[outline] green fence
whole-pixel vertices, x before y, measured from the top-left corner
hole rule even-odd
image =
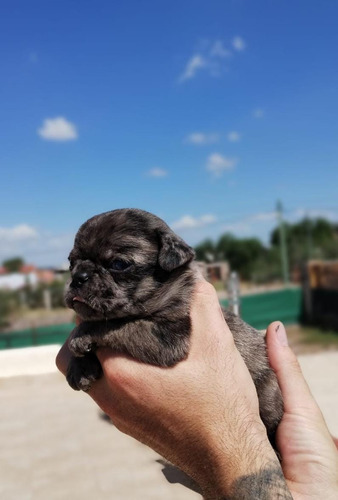
[[[241,315],[244,320],[256,328],[261,329],[265,329],[270,322],[277,320],[283,321],[286,324],[295,323],[300,320],[302,309],[302,292],[300,288],[289,288],[281,290],[243,296],[240,305]],[[32,346],[37,346],[51,344],[61,344],[64,342],[75,325],[71,323],[42,327],[7,333],[0,334],[0,349],[14,348]],[[221,300],[223,306],[227,307],[227,300]]]
[[[243,320],[258,329],[265,329],[270,322],[278,320],[288,324],[296,323],[300,320],[302,312],[302,292],[301,288],[288,288],[281,290],[273,291],[251,295],[246,295],[240,298],[240,312]],[[221,303],[225,308],[229,302],[222,299]]]
[[[52,344],[61,344],[65,341],[69,334],[76,325],[72,323],[41,327],[18,331],[0,334],[0,349],[15,348],[33,346],[38,346]]]

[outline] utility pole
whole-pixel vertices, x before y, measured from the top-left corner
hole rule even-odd
[[[239,280],[237,272],[231,272],[230,276],[228,280],[228,305],[231,312],[237,316],[240,316],[240,289]]]
[[[307,214],[306,219],[307,239],[307,260],[310,260],[312,256],[312,249],[313,245],[312,238],[312,225],[310,217]]]
[[[286,241],[285,227],[283,219],[283,210],[281,200],[277,200],[277,218],[279,226],[280,240],[280,244],[281,258],[283,279],[286,286],[289,282],[289,268]]]

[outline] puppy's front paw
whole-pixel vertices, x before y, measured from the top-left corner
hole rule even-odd
[[[95,355],[88,355],[83,357],[72,357],[68,366],[67,373],[66,377],[69,384],[74,390],[82,390],[86,392],[90,389],[94,381],[99,379],[102,375],[102,369],[100,364],[98,360]]]
[[[70,350],[74,356],[83,356],[95,350],[96,346],[93,340],[93,327],[91,323],[87,322],[83,322],[74,329],[71,334],[68,341],[68,345]]]
[[[95,345],[91,336],[87,334],[79,336],[78,336],[71,338],[68,342],[68,344],[69,348],[74,355],[75,356],[83,356],[93,351],[95,347]]]

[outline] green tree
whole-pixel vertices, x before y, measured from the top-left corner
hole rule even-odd
[[[197,260],[202,260],[208,262],[215,260],[216,261],[228,261],[231,269],[237,271],[243,279],[250,279],[256,262],[260,257],[262,260],[268,251],[260,241],[256,238],[252,238],[240,239],[229,233],[227,233],[222,235],[216,243],[209,239],[203,242],[195,248]]]
[[[291,268],[299,267],[305,260],[313,258],[338,258],[338,235],[337,226],[322,218],[313,219],[306,218],[295,224],[285,223],[287,249]],[[278,248],[280,244],[280,235],[278,227],[272,231],[270,240],[273,248]]]
[[[209,239],[207,239],[195,247],[196,259],[200,261],[210,262],[216,259],[216,250],[215,245],[213,241]]]
[[[209,262],[223,260],[228,261],[231,268],[239,273],[242,279],[251,280],[258,282],[266,282],[281,278],[280,241],[280,233],[278,225],[270,234],[270,247],[266,247],[258,238],[238,238],[229,233],[222,234],[216,243],[209,239],[205,240],[195,248],[197,259]],[[311,258],[322,258],[327,259],[338,258],[338,225],[321,218],[313,219],[306,218],[294,224],[285,223],[285,227],[287,250],[291,269],[299,268],[303,262]]]
[[[266,254],[267,250],[258,238],[247,238],[241,239],[237,238],[231,234],[228,233],[221,236],[216,245],[216,251],[218,255],[222,256],[222,260],[228,261],[232,270],[238,271],[242,279],[250,279],[254,268],[255,263],[259,258],[263,258]]]
[[[7,271],[11,273],[16,272],[17,272],[20,270],[24,263],[24,260],[20,257],[13,257],[15,258],[8,259],[4,261],[2,265],[4,266]]]
[[[272,248],[267,249],[263,256],[258,257],[256,261],[252,264],[251,277],[252,281],[256,283],[265,283],[281,279],[281,263],[280,252],[279,248]]]

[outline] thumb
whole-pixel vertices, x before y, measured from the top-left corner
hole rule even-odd
[[[302,373],[299,363],[295,355],[288,345],[287,337],[284,325],[280,322],[272,322],[267,329],[266,340],[269,360],[271,366],[276,374],[283,397],[285,411],[292,413],[297,409],[302,409],[306,410],[311,409],[318,408],[313,398],[309,388]]]

